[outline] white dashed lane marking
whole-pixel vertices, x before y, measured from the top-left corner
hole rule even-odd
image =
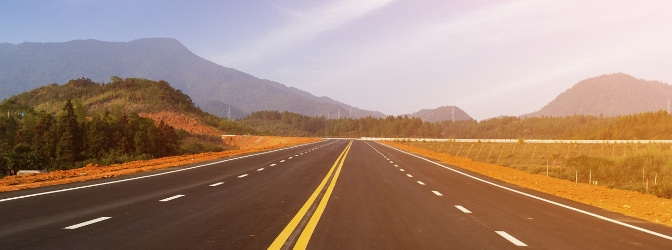
[[[75,229],[89,225],[106,220],[112,218],[110,217],[102,217],[95,219],[84,222],[66,227],[63,229]]]
[[[512,236],[506,232],[504,231],[494,231],[498,234],[512,243],[517,246],[527,246],[526,244]]]
[[[278,164],[273,163],[275,164],[271,164],[268,166],[272,166],[270,167],[275,166]]]
[[[456,208],[464,213],[472,213],[471,211],[467,209],[462,206],[458,205],[455,205]]]
[[[410,174],[405,174],[409,177],[412,178],[414,176]]]
[[[425,183],[421,181],[417,181],[417,183],[421,185],[425,185]]]
[[[438,196],[443,196],[443,194],[437,191],[433,191],[431,192]]]
[[[243,178],[249,175],[250,174],[245,174],[238,176],[238,178]]]
[[[158,201],[165,202],[169,201],[179,198],[183,197],[186,195],[177,195],[170,197],[169,197]]]
[[[265,168],[261,168],[257,169],[257,171],[263,171],[264,169]]]
[[[213,187],[214,187],[224,184],[224,182],[219,182],[217,183],[215,183],[208,186]]]

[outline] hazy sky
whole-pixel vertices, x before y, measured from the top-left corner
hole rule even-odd
[[[342,0],[332,1],[298,0],[279,1],[249,0],[176,1],[168,0],[9,0],[0,2],[0,42],[61,42],[82,39],[125,42],[140,38],[155,37],[176,38],[196,54],[216,63],[307,91],[318,96],[326,96],[357,107],[397,115],[447,105],[456,105],[478,120],[504,115],[520,115],[538,110],[558,95],[581,80],[604,74],[622,72],[643,79],[672,83],[672,1],[566,0],[561,1],[439,0]]]

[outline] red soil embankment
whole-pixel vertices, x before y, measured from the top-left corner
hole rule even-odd
[[[167,111],[163,111],[156,113],[142,113],[138,115],[145,118],[153,119],[157,124],[162,120],[167,124],[177,129],[182,129],[192,134],[213,136],[217,137],[221,136],[223,132],[213,127],[209,126],[203,124],[195,118],[173,112]]]

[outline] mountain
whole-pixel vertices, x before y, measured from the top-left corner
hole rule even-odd
[[[672,100],[672,86],[662,82],[638,79],[629,75],[621,73],[609,74],[587,79],[579,82],[558,96],[552,101],[540,110],[529,115],[530,116],[558,116],[585,115],[614,117],[615,116],[641,113],[651,111],[668,110],[668,101]]]
[[[468,120],[472,120],[474,119],[461,109],[457,107],[453,106],[443,106],[433,109],[423,109],[408,115],[410,117],[419,118],[427,122],[432,122],[449,121],[453,120],[455,121]]]
[[[314,116],[319,116],[337,113],[339,109],[343,112],[353,109],[353,118],[370,116],[383,117],[382,113],[354,108],[326,97],[317,97],[307,92],[275,82],[261,79],[237,70],[221,66],[195,55],[177,40],[168,38],[148,38],[125,42],[108,42],[93,40],[80,40],[58,43],[38,43],[30,42],[16,44],[0,43],[0,99],[52,83],[64,83],[71,79],[89,78],[96,82],[104,82],[115,76],[123,78],[143,78],[155,80],[164,80],[191,97],[195,103],[209,112],[222,115],[221,108],[226,107],[225,115],[228,115],[228,106],[232,109],[232,118],[239,118],[253,111],[264,110],[289,111]]]

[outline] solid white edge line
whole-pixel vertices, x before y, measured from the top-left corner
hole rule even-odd
[[[433,191],[431,192],[438,196],[443,196],[443,194],[437,191]]]
[[[209,163],[199,165],[191,167],[174,170],[161,173],[154,174],[142,176],[119,180],[88,185],[45,192],[13,197],[2,199],[0,199],[0,202],[2,202],[26,198],[50,194],[63,192],[106,185],[118,183],[135,180],[147,178],[169,174],[184,171],[195,169],[207,166],[226,162],[254,156],[262,155],[266,154],[294,148],[298,147],[312,144],[322,142],[321,141],[311,143],[298,145],[290,147],[267,151],[254,154],[236,157],[232,158]]]
[[[224,184],[224,182],[219,182],[215,183],[208,186],[212,187],[218,186]]]
[[[82,227],[99,222],[112,218],[110,217],[101,217],[96,219],[95,219],[84,222],[66,227],[63,229],[76,229]]]
[[[176,195],[171,197],[170,197],[159,200],[159,201],[164,202],[170,201],[178,198],[184,197],[186,195]]]
[[[472,213],[471,211],[460,205],[455,205],[456,208],[464,213]]]
[[[526,244],[504,231],[494,231],[498,234],[515,245],[518,246],[527,246]]]
[[[600,219],[616,224],[630,228],[638,231],[646,233],[666,239],[672,240],[672,236],[667,235],[643,228],[639,227],[619,221],[603,216],[586,211],[553,201],[530,194],[510,188],[473,176],[468,174],[452,168],[422,157],[384,144],[378,143],[379,144],[392,149],[409,155],[426,161],[435,165],[473,179],[484,183],[528,197],[534,199],[551,204]]]

